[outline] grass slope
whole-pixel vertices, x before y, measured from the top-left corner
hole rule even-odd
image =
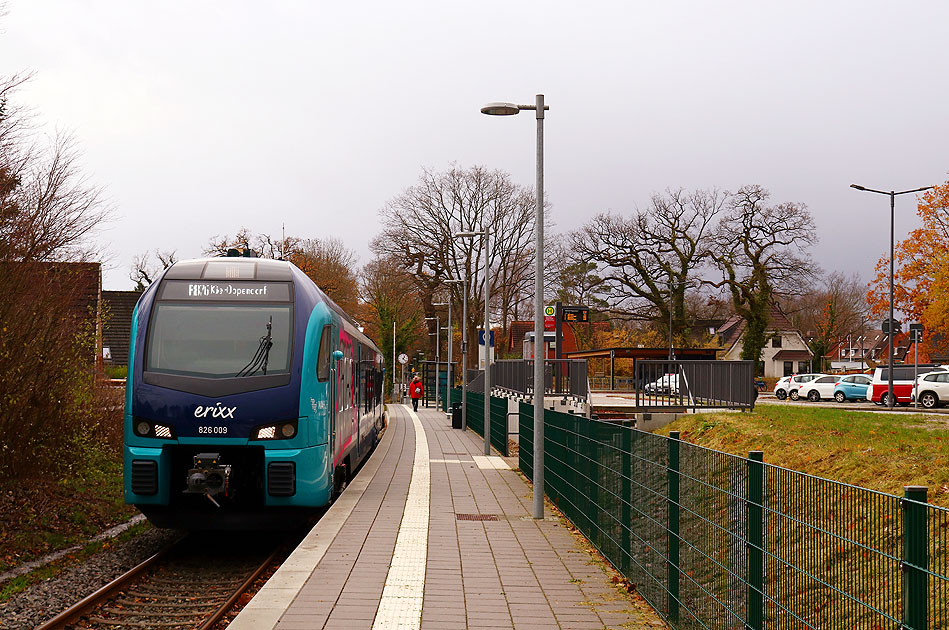
[[[684,441],[742,456],[753,450],[763,450],[765,462],[806,473],[901,496],[905,485],[921,485],[929,487],[928,502],[949,507],[949,416],[930,416],[902,413],[878,413],[789,404],[758,404],[753,413],[706,413],[685,416],[656,432],[666,435],[673,430],[679,430]]]

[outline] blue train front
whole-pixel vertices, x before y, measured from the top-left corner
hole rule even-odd
[[[195,529],[254,528],[288,524],[328,504],[376,442],[384,422],[382,398],[383,362],[377,348],[305,274],[288,262],[256,258],[226,257],[174,263],[141,297],[133,315],[124,422],[125,501],[137,506],[156,526]]]

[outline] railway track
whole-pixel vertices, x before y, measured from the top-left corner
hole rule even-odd
[[[192,534],[178,540],[141,564],[40,626],[37,630],[143,628],[184,630],[193,628],[204,630],[212,628],[234,605],[237,601],[278,558],[285,541],[282,537],[268,537],[230,534],[211,537]]]

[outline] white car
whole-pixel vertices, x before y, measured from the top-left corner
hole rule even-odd
[[[916,389],[920,405],[928,409],[934,408],[949,400],[949,372],[943,371],[935,371],[918,376],[916,383]]]
[[[676,395],[678,394],[678,374],[666,374],[658,379],[644,386],[644,391],[650,393],[658,393]]]
[[[792,376],[788,384],[788,396],[794,401],[798,400],[800,396],[799,393],[801,386],[821,376],[827,376],[824,374],[800,374]]]
[[[779,400],[785,400],[788,396],[788,386],[792,376],[786,376],[779,379],[776,383],[774,387],[774,393],[775,397]]]
[[[823,399],[830,399],[834,397],[835,388],[841,377],[834,375],[816,375],[816,377],[806,383],[802,384],[798,391],[799,397],[803,397],[812,402],[817,402]]]

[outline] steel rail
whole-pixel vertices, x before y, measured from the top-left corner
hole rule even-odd
[[[183,536],[173,541],[150,557],[131,569],[82,599],[39,626],[34,630],[59,630],[76,621],[86,612],[93,609],[129,583],[144,571],[153,566],[165,557],[187,537]]]
[[[197,630],[209,630],[215,626],[233,607],[242,594],[248,591],[254,583],[274,562],[280,550],[278,546],[267,558],[236,590]]]
[[[188,536],[182,536],[132,569],[113,580],[38,627],[37,630],[63,630],[93,612],[125,589],[146,570],[157,566],[171,554]],[[180,625],[184,626],[193,623],[193,627],[203,630],[209,630],[219,623],[226,614],[231,611],[241,596],[249,590],[265,571],[273,565],[281,550],[279,545],[243,579],[220,604],[215,604],[215,608],[203,620],[191,622],[183,621]],[[111,625],[122,625],[118,620]],[[102,620],[90,619],[90,621],[101,622]],[[170,603],[169,607],[176,606]]]

